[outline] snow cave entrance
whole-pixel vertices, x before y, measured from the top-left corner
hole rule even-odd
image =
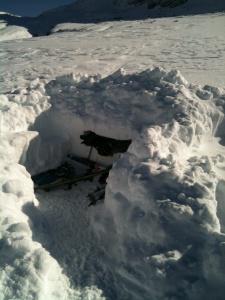
[[[95,285],[103,290],[107,291],[108,297],[113,299],[112,291],[107,288],[107,282],[112,281],[112,275],[110,270],[106,272],[105,268],[103,263],[99,263],[99,256],[104,262],[104,254],[100,243],[93,231],[90,218],[94,210],[99,208],[104,200],[105,189],[107,182],[107,178],[113,162],[121,156],[128,148],[131,143],[130,139],[124,140],[106,137],[93,131],[79,131],[74,138],[78,141],[77,147],[80,152],[80,146],[85,150],[83,155],[70,152],[71,147],[66,147],[67,143],[63,139],[52,137],[44,138],[45,131],[40,130],[36,138],[31,143],[27,153],[27,169],[31,172],[35,187],[35,194],[38,201],[38,206],[30,205],[24,207],[24,211],[29,217],[31,221],[32,231],[34,240],[39,242],[58,262],[74,287],[78,286],[83,287]],[[48,185],[42,186],[38,180],[43,181],[51,179],[56,179]],[[42,122],[37,121],[35,125],[37,129]],[[43,114],[41,121],[48,116]],[[49,133],[51,127],[48,126]]]
[[[80,136],[81,143],[89,148],[89,151],[87,157],[82,156],[78,156],[72,153],[68,154],[61,164],[55,168],[33,175],[32,179],[34,183],[34,187],[36,191],[43,190],[47,192],[57,189],[64,189],[71,190],[73,185],[76,185],[84,181],[93,181],[97,179],[98,184],[96,190],[88,195],[90,202],[88,206],[95,205],[98,200],[103,200],[104,198],[108,175],[112,166],[113,158],[116,157],[122,153],[126,152],[131,143],[131,139],[122,140],[111,138],[99,135],[92,131],[88,130],[83,132]],[[92,155],[94,150],[97,152],[98,156],[109,159],[107,164],[97,162]]]

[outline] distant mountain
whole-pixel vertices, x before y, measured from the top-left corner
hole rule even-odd
[[[163,7],[169,7],[173,8],[183,4],[187,2],[189,0],[126,0],[121,2],[124,4],[133,5],[146,5],[148,9],[151,9],[158,6]],[[121,1],[119,0],[114,0],[114,2],[116,5],[120,5]]]
[[[167,17],[185,15],[211,13],[225,11],[225,0],[76,0],[74,3],[49,10],[34,18],[23,17],[19,18],[11,15],[0,15],[0,18],[9,25],[14,25],[26,27],[32,35],[47,35],[55,25],[62,23],[95,23],[103,21],[110,21],[123,19],[124,20],[132,20],[153,17]]]

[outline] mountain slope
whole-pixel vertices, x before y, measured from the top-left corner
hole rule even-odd
[[[38,18],[44,19],[48,18],[49,21],[53,20],[64,21],[89,22],[105,20],[122,19],[139,19],[149,17],[169,16],[216,12],[225,10],[225,2],[222,0],[170,0],[110,0],[107,1],[103,0],[79,0],[74,3],[51,10],[41,14]]]
[[[84,23],[95,23],[103,21],[109,21],[121,19],[126,20],[144,19],[150,17],[169,17],[173,16],[197,14],[211,13],[225,11],[225,0],[187,0],[125,0],[121,1],[117,0],[79,0],[71,4],[63,6],[47,11],[35,18],[29,18],[25,17],[21,18],[5,14],[0,16],[0,19],[5,21],[9,25],[14,25],[26,27],[32,35],[45,35],[49,33],[52,28],[58,24],[67,22]]]

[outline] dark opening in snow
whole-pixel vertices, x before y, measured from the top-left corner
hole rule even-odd
[[[86,131],[79,137],[82,141],[81,143],[91,148],[90,149],[87,159],[73,155],[68,155],[65,161],[59,166],[32,176],[36,191],[40,190],[49,191],[56,189],[71,189],[73,185],[77,185],[80,181],[93,181],[93,179],[97,177],[98,183],[96,190],[90,194],[88,194],[90,201],[89,206],[96,204],[98,200],[104,199],[106,183],[111,167],[111,163],[109,166],[104,166],[91,160],[91,156],[93,148],[95,148],[100,156],[108,156],[113,157],[114,154],[126,152],[132,140],[119,140],[99,135],[91,131]]]
[[[89,151],[85,158],[72,154],[65,156],[62,164],[55,168],[33,175],[32,178],[36,186],[36,196],[39,202],[37,207],[31,204],[24,206],[23,210],[30,220],[32,228],[33,240],[39,242],[57,261],[63,269],[64,272],[70,279],[71,284],[73,288],[90,286],[94,285],[103,290],[108,299],[117,299],[116,288],[114,284],[109,285],[109,282],[113,282],[113,276],[110,269],[107,268],[103,262],[107,259],[96,236],[94,235],[92,227],[90,223],[90,217],[92,210],[99,208],[91,206],[101,203],[105,196],[105,191],[108,175],[111,168],[111,163],[106,166],[92,160],[91,147],[96,148],[97,152],[107,156],[125,152],[129,146],[132,140],[119,140],[102,136],[90,131],[86,131],[81,135],[80,144],[83,140],[85,146]],[[30,147],[31,155],[36,147],[37,139]],[[45,188],[37,188],[39,185]],[[68,184],[68,179],[72,184]],[[41,147],[47,144],[43,143]],[[91,208],[87,209],[89,205]]]

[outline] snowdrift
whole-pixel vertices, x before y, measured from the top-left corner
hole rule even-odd
[[[26,39],[32,37],[32,36],[28,31],[26,28],[19,26],[6,26],[6,24],[0,23],[1,24],[0,33],[0,41],[5,41],[22,39]]]
[[[21,26],[11,25],[6,21],[7,17],[12,18],[19,18],[18,16],[2,12],[0,12],[0,41],[14,40],[17,39],[23,39],[32,37],[32,35],[28,32],[27,28]]]
[[[28,31],[26,28],[18,26],[7,26],[7,27],[0,29],[0,41],[14,40],[19,39],[24,39],[32,37],[32,36]]]
[[[224,299],[225,215],[224,205],[225,189],[224,113],[225,107],[225,89],[208,86],[201,87],[189,84],[176,69],[169,72],[156,68],[128,75],[123,69],[105,78],[72,74],[61,76],[50,82],[45,82],[40,79],[34,81],[25,89],[18,89],[0,97],[1,117],[1,140],[0,144],[1,176],[1,196],[0,200],[1,220],[0,275],[2,279],[0,287],[2,299],[27,299],[31,294],[34,299],[103,299],[105,295],[114,295],[118,299],[196,299]],[[113,157],[113,166],[108,179],[105,202],[89,210],[89,219],[94,235],[99,242],[102,255],[100,261],[105,273],[100,275],[97,266],[93,276],[93,285],[84,287],[70,286],[70,278],[63,274],[63,269],[58,263],[32,235],[33,228],[27,212],[35,205],[39,210],[38,202],[34,194],[30,175],[59,165],[69,152],[85,157],[89,151],[80,143],[79,135],[85,130],[92,130],[98,134],[118,139],[133,139],[127,153]],[[99,275],[102,279],[112,278],[104,284],[112,292],[96,287]],[[93,159],[105,164],[112,163],[94,152]]]

